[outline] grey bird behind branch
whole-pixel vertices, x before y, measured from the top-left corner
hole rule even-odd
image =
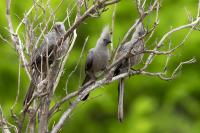
[[[95,81],[96,79],[96,74],[98,74],[98,72],[105,70],[108,63],[109,57],[109,50],[107,46],[110,42],[111,44],[111,38],[110,33],[109,26],[105,26],[101,34],[101,35],[96,44],[96,47],[91,49],[90,50],[87,57],[85,67],[85,75],[86,73],[85,79],[82,84],[84,90],[85,87],[84,86],[90,81]],[[89,95],[88,93],[84,98],[82,98],[83,101],[87,99]]]
[[[141,39],[139,38],[143,36],[145,32],[142,22],[140,22],[137,26],[135,31],[132,36],[131,40],[120,46],[119,50],[117,52],[116,59],[117,59],[123,56],[128,52],[129,52],[131,48],[131,53],[134,55],[129,58],[126,58],[121,61],[116,67],[114,74],[115,76],[123,73],[128,72],[129,68],[139,63],[142,59],[143,55],[142,53],[144,49],[144,43],[143,39],[139,40]],[[124,116],[123,109],[123,105],[124,87],[124,78],[122,78],[119,80],[118,87],[118,119],[121,123],[123,120],[123,114]]]
[[[65,27],[63,22],[56,22],[53,27],[52,31],[48,33],[44,36],[44,39],[40,47],[36,49],[32,56],[30,65],[32,70],[32,79],[30,83],[29,87],[24,100],[24,105],[27,105],[30,101],[33,95],[34,91],[37,87],[40,81],[44,80],[47,74],[48,69],[50,65],[54,62],[56,56],[55,55],[55,48],[56,50],[58,40],[65,34]]]

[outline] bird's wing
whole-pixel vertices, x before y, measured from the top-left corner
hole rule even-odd
[[[86,62],[85,67],[85,71],[87,71],[91,69],[93,62],[94,57],[94,53],[93,49],[89,51]]]
[[[54,34],[54,32],[51,32],[47,33],[44,37],[44,39],[40,47],[36,49],[31,60],[31,66],[36,65],[38,65],[38,67],[41,63],[42,58],[46,58],[47,47],[48,49],[48,56],[50,57],[54,48],[56,44],[55,32]]]

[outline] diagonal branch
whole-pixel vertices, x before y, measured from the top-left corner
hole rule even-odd
[[[153,50],[153,51],[157,51],[160,47],[162,47],[164,42],[166,39],[167,38],[172,35],[172,34],[176,32],[187,28],[192,28],[193,30],[193,26],[194,27],[200,23],[200,18],[199,16],[196,20],[188,24],[180,26],[171,30],[164,35]],[[151,53],[147,59],[145,63],[145,66],[141,69],[144,70],[145,70],[151,62],[153,58],[155,55],[154,53]]]
[[[10,8],[11,0],[7,0],[6,3],[6,17],[8,24],[9,31],[11,36],[11,38],[13,42],[13,44],[21,59],[24,67],[25,67],[25,70],[29,78],[30,79],[31,79],[30,72],[28,68],[28,63],[26,58],[24,54],[22,42],[21,41],[18,34],[14,32],[14,31],[11,19],[10,12]]]
[[[105,7],[115,3],[119,2],[119,0],[111,0],[113,1],[107,0],[100,0],[102,1],[98,1],[98,3],[93,5],[81,16],[76,20],[78,21],[75,21],[73,25],[67,30],[65,35],[64,36],[64,37],[59,40],[58,45],[61,45],[62,42],[66,40],[69,35],[72,34],[75,29],[86,19],[96,12],[96,9],[101,9],[105,8]]]

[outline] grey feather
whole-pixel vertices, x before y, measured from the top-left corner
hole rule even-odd
[[[109,28],[107,25],[103,30],[100,37],[97,42],[95,48],[92,48],[89,53],[86,60],[85,71],[86,77],[82,85],[84,86],[88,81],[94,80],[96,79],[96,75],[101,71],[103,71],[106,67],[108,62],[109,56],[109,51],[107,47],[107,46],[111,41]],[[84,98],[81,100],[85,100],[88,98]],[[87,97],[89,95],[88,93]]]
[[[124,117],[123,108],[123,103],[124,89],[124,79],[123,78],[119,80],[118,91],[118,104],[119,102],[118,106],[119,104],[118,109],[118,119],[121,123],[122,122]]]
[[[93,63],[94,55],[94,51],[92,50],[90,50],[89,54],[88,54],[85,67],[85,71],[87,71],[91,69]]]
[[[56,22],[51,32],[47,33],[44,37],[44,39],[40,47],[36,49],[32,56],[30,66],[31,64],[32,74],[32,79],[30,83],[29,87],[24,100],[24,105],[26,105],[31,99],[34,92],[34,90],[38,87],[36,87],[39,82],[39,79],[44,79],[47,73],[47,64],[50,65],[52,64],[55,59],[55,47],[57,47],[57,42],[61,37],[61,36],[65,34],[66,31],[65,30],[64,24],[61,22]],[[43,73],[43,77],[39,77],[41,76],[41,73]],[[48,64],[47,61],[47,57],[48,59]]]
[[[121,46],[118,51],[116,56],[116,60],[117,59],[123,56],[129,51],[130,51],[130,48],[132,48],[131,52],[133,55],[132,57],[124,59],[117,65],[114,74],[115,76],[119,74],[124,73],[128,71],[129,67],[131,67],[139,63],[142,59],[143,55],[142,53],[144,49],[144,43],[143,39],[139,40],[138,39],[143,36],[145,32],[144,29],[143,24],[140,22],[137,26],[135,31],[132,36],[131,40],[122,45]],[[118,118],[121,123],[123,119],[123,104],[124,86],[124,79],[120,79],[119,81],[118,90],[119,95],[118,100]]]

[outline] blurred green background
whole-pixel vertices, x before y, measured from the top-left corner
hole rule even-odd
[[[200,65],[199,61],[200,53],[198,48],[200,43],[200,32],[194,31],[182,47],[175,51],[171,58],[167,69],[170,74],[177,65],[182,61],[196,57],[197,61],[195,64],[185,65],[178,74],[177,78],[171,81],[162,81],[156,77],[140,76],[135,76],[126,80],[125,87],[125,118],[123,123],[117,122],[117,82],[105,86],[98,89],[90,95],[90,99],[85,103],[81,103],[75,110],[70,118],[65,124],[61,132],[75,133],[79,132],[84,133],[134,133],[200,133]],[[52,104],[56,101],[62,98],[65,94],[65,86],[68,75],[74,68],[82,48],[85,39],[88,35],[89,38],[83,58],[76,72],[70,79],[68,86],[68,92],[72,91],[78,87],[78,83],[83,80],[84,63],[88,50],[94,46],[99,36],[104,25],[111,24],[111,18],[114,6],[110,6],[108,11],[104,12],[99,18],[89,18],[77,30],[78,37],[76,41],[75,46],[66,65],[65,74],[63,75]],[[10,117],[10,108],[14,102],[17,91],[18,79],[18,70],[19,62],[18,57],[12,45],[7,43],[0,39],[0,105],[2,106],[5,116],[13,123]],[[163,0],[159,15],[159,25],[152,39],[146,45],[147,48],[152,48],[157,40],[161,39],[164,33],[173,28],[188,23],[188,19],[187,12],[189,11],[193,17],[196,13],[198,0]],[[121,0],[117,7],[115,24],[114,39],[115,48],[126,32],[135,21],[138,16],[134,0]],[[11,12],[13,21],[15,28],[23,17],[24,13],[31,7],[33,1],[13,0],[11,6]],[[20,82],[20,94],[19,101],[15,110],[18,115],[22,106],[22,103],[29,81],[22,67]],[[5,17],[5,0],[0,0],[0,34],[6,39],[10,38],[5,28],[7,24]],[[153,72],[162,71],[166,60],[166,56],[155,57],[155,59],[147,70]],[[173,34],[165,43],[167,49],[170,40],[173,47],[182,41],[188,30],[184,30]],[[66,9],[72,1],[66,0],[59,9],[56,15],[56,21],[62,21],[66,15]],[[66,103],[61,112],[57,113],[51,120],[50,129],[57,120],[69,104]],[[152,27],[155,13],[145,19],[145,27]],[[51,0],[50,4],[54,9],[58,4],[60,0]],[[71,23],[74,18],[74,12],[71,18]],[[150,3],[151,1],[146,0]]]

